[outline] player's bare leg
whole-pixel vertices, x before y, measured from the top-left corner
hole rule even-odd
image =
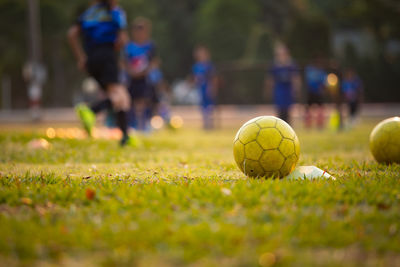
[[[311,128],[312,126],[312,116],[311,107],[310,105],[306,105],[305,109],[304,124],[306,128]]]
[[[319,105],[317,109],[317,115],[316,113],[317,119],[316,117],[317,121],[317,126],[319,129],[323,129],[324,127],[325,122],[324,113],[324,107],[321,105]]]
[[[129,138],[128,133],[127,112],[131,105],[131,99],[127,90],[126,87],[120,84],[110,84],[107,89],[107,93],[109,97],[113,107],[116,113],[116,117],[118,126],[122,132],[123,136],[121,140],[121,145],[124,146],[128,142]]]

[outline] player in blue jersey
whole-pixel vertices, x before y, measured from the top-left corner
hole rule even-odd
[[[290,119],[289,115],[290,109],[294,101],[294,95],[299,91],[300,87],[300,79],[299,72],[298,68],[291,58],[289,52],[286,47],[282,44],[278,44],[275,48],[275,57],[274,62],[268,71],[268,75],[266,81],[266,87],[268,92],[273,91],[273,95],[274,103],[277,108],[278,117],[285,121],[289,123]]]
[[[305,126],[308,128],[312,126],[313,120],[313,115],[312,117],[313,110],[316,114],[316,121],[317,127],[322,128],[324,127],[324,120],[323,97],[324,92],[326,85],[327,72],[323,69],[321,59],[317,56],[313,61],[313,62],[305,67],[304,74],[304,78],[307,91],[307,100],[305,114]]]
[[[127,131],[127,123],[126,112],[130,107],[130,98],[126,88],[119,82],[118,51],[126,38],[123,30],[126,28],[126,17],[124,12],[118,5],[118,0],[98,0],[93,3],[79,18],[76,24],[69,29],[68,36],[69,42],[78,63],[78,68],[83,71],[87,71],[93,78],[95,78],[101,87],[106,92],[107,98],[98,103],[94,104],[90,108],[82,104],[77,107],[77,111],[89,136],[95,123],[95,114],[112,107],[115,111],[117,115],[117,123],[122,132],[123,136],[121,140],[121,145],[125,145],[129,139]]]
[[[192,73],[194,82],[196,87],[199,91],[201,100],[200,104],[203,118],[203,128],[207,130],[214,127],[213,115],[215,106],[216,94],[217,93],[216,74],[214,66],[211,61],[211,57],[208,48],[202,45],[200,45],[195,48],[194,53],[195,63],[192,68]]]
[[[362,100],[363,96],[363,85],[362,81],[356,73],[354,69],[349,68],[344,71],[342,85],[341,83],[341,88],[345,103],[348,105],[349,114],[350,126],[353,126],[356,122],[357,117]]]
[[[129,92],[132,98],[135,114],[137,127],[139,130],[143,130],[147,129],[148,117],[146,113],[146,108],[151,105],[155,92],[148,79],[148,75],[156,55],[156,51],[155,44],[150,40],[151,32],[151,23],[147,18],[139,17],[133,21],[132,28],[132,41],[128,42],[124,48],[124,55],[126,67],[130,77]]]

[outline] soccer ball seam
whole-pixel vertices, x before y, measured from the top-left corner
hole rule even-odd
[[[240,134],[248,127],[246,126],[250,126],[250,125],[255,123],[252,123],[254,122],[250,123],[246,125],[242,126],[242,127],[239,131],[241,132],[238,134],[238,138],[240,141]],[[259,129],[257,133],[257,136],[255,138],[256,140],[258,136],[261,129],[256,123],[255,124]],[[242,142],[242,144],[246,145],[247,144],[253,141],[250,141],[246,143]]]
[[[254,142],[261,148],[261,150],[263,149],[260,145],[255,139],[254,141],[250,141],[250,142],[244,145],[244,157],[247,158],[246,153],[246,146],[247,146]],[[259,161],[263,153],[263,151],[262,151],[259,157],[257,157],[259,158],[253,161]],[[249,158],[249,160],[253,160],[254,159]]]
[[[261,117],[258,117],[260,118],[255,121],[255,122],[261,129],[268,128],[276,128],[277,122],[278,122],[277,120],[273,118],[274,122],[274,126],[270,127],[262,127],[262,126],[258,124],[258,120],[259,121],[265,118]]]
[[[284,139],[291,141],[293,145],[293,148],[294,152],[292,153],[296,154],[296,152],[294,140],[287,138],[284,137],[281,142],[281,143],[278,148],[278,149],[284,157],[285,159],[285,160],[292,155],[292,154],[286,157],[285,156],[281,150],[280,151],[280,147]]]
[[[265,150],[273,149],[277,149],[280,145],[282,140],[282,135],[279,130],[280,129],[278,129],[274,127],[269,127],[261,129],[260,129],[259,133],[258,133],[259,135],[261,131],[268,129],[275,129],[279,134],[281,138],[280,142],[278,142],[280,143],[276,145],[276,147],[265,149],[264,148],[260,143],[259,143],[261,147]],[[258,143],[258,135],[256,140],[257,140]]]

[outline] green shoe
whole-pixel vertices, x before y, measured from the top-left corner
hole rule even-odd
[[[86,105],[84,104],[80,104],[75,107],[75,109],[77,114],[80,119],[83,126],[89,137],[90,136],[91,138],[92,134],[92,130],[96,122],[96,117],[95,113]]]
[[[121,139],[120,145],[123,147],[123,146],[127,146],[133,148],[137,148],[143,145],[140,139],[135,135],[130,135],[132,136],[126,136]]]

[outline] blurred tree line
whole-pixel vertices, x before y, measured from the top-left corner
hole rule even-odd
[[[338,59],[343,67],[348,66],[355,67],[365,82],[367,101],[400,101],[400,93],[398,82],[400,75],[400,53],[388,53],[387,44],[400,39],[400,1],[393,0],[245,0],[120,0],[130,21],[140,14],[153,20],[153,33],[163,65],[165,76],[170,81],[184,77],[189,73],[192,62],[192,47],[199,43],[206,44],[211,50],[215,62],[223,77],[222,81],[223,87],[219,96],[222,103],[262,103],[262,91],[263,79],[268,65],[273,57],[273,45],[276,40],[281,40],[288,45],[296,61],[303,66],[317,53],[328,59],[334,57],[332,43],[333,33],[342,29],[351,29],[367,32],[373,36],[375,45],[373,54],[367,56],[359,55],[356,49],[349,44],[344,54]],[[90,1],[74,0],[62,1],[40,0],[43,52],[43,60],[48,69],[49,79],[45,86],[43,100],[45,106],[70,106],[80,94],[81,80],[86,76],[76,70],[74,61],[66,42],[66,31]],[[27,107],[26,85],[22,77],[22,67],[28,58],[27,7],[27,0],[0,0],[0,78],[10,77],[12,84],[13,108]]]

